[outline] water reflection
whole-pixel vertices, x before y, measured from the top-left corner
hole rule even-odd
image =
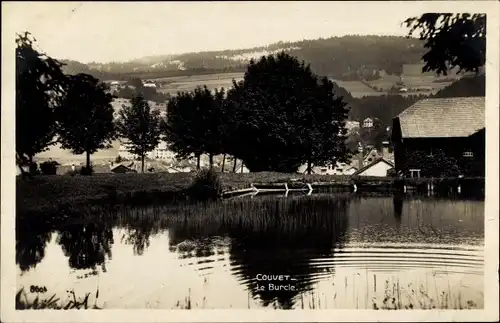
[[[348,205],[345,199],[334,200],[330,198],[318,199],[308,199],[292,199],[287,205],[269,198],[262,206],[272,219],[267,225],[265,230],[257,231],[243,227],[236,227],[231,230],[232,243],[230,252],[232,270],[241,282],[247,285],[253,297],[259,298],[263,306],[272,306],[276,308],[289,309],[294,307],[299,293],[313,289],[313,284],[323,276],[333,276],[333,267],[311,266],[311,261],[316,258],[332,258],[334,247],[341,248],[344,242],[348,221],[346,212]],[[287,218],[287,223],[283,225],[283,218]]]
[[[83,224],[79,223],[69,224],[59,230],[58,235],[57,243],[60,244],[64,253],[68,258],[70,268],[75,269],[94,269],[100,265],[103,271],[106,271],[105,262],[107,258],[111,259],[111,246],[114,242],[111,226],[104,223],[92,222]]]
[[[23,219],[17,218],[16,221],[16,262],[22,272],[26,271],[32,268],[36,267],[36,265],[42,261],[45,256],[45,249],[52,236],[49,226],[41,221],[39,218],[34,217],[29,219],[25,218]]]
[[[484,217],[484,202],[448,199],[410,198],[405,196],[370,197],[326,195],[279,198],[270,196],[241,199],[213,204],[125,209],[118,210],[115,215],[102,214],[61,225],[50,225],[36,218],[18,218],[16,228],[16,261],[22,274],[18,277],[18,286],[28,286],[42,277],[49,287],[61,285],[58,279],[68,278],[65,288],[71,289],[72,271],[92,269],[97,273],[109,272],[96,278],[101,286],[101,298],[116,301],[110,307],[126,308],[127,298],[135,299],[140,309],[144,301],[161,303],[160,308],[172,308],[172,304],[189,295],[193,299],[192,304],[204,304],[207,296],[213,308],[262,306],[287,309],[304,307],[304,298],[313,295],[339,295],[334,306],[322,301],[323,308],[371,308],[371,297],[384,299],[382,288],[391,277],[397,277],[394,284],[414,284],[420,281],[431,292],[448,291],[446,280],[456,279],[454,295],[462,294],[464,288],[478,288],[474,301],[481,305],[480,282],[483,265]],[[97,286],[79,272],[73,277],[85,277],[77,281],[91,293]],[[436,287],[427,282],[429,275],[437,276]],[[279,275],[287,275],[295,281],[279,280]],[[124,279],[136,288],[136,292],[124,285]],[[264,282],[259,275],[267,275],[272,278]],[[361,292],[364,304],[357,303]],[[162,288],[164,284],[169,285],[167,294]],[[270,290],[269,283],[281,290]],[[123,269],[128,264],[137,269]],[[58,275],[50,274],[57,267]],[[231,297],[224,296],[226,288]],[[466,296],[473,295],[466,289]]]

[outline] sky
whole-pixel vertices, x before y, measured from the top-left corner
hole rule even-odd
[[[6,2],[2,3],[3,14],[16,32],[30,31],[37,40],[37,46],[47,54],[55,58],[77,60],[84,63],[95,62],[125,61],[146,56],[214,50],[247,48],[269,44],[280,41],[294,41],[306,39],[324,38],[349,34],[406,35],[409,30],[401,25],[406,18],[424,13],[427,8],[420,2],[308,2],[285,2]]]

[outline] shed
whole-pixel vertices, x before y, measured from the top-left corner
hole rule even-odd
[[[382,158],[378,158],[369,164],[363,167],[354,173],[353,176],[365,176],[386,177],[387,175],[387,171],[392,168],[394,168],[394,164],[391,162],[381,157]]]

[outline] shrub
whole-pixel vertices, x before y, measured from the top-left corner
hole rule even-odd
[[[90,167],[84,166],[80,169],[80,175],[92,175],[94,172],[93,166],[88,166]]]
[[[32,175],[36,175],[40,174],[40,171],[37,164],[36,163],[32,163],[30,164],[29,165],[29,174]]]
[[[78,174],[79,172],[79,171],[75,169],[76,170],[69,170],[64,174],[66,175],[73,176]]]
[[[390,177],[396,177],[397,175],[397,173],[395,169],[393,168],[389,169],[387,171],[387,176]]]
[[[222,183],[217,173],[212,169],[200,169],[195,175],[192,183],[188,189],[188,195],[193,199],[202,201],[205,200],[214,200],[220,197],[222,193]]]
[[[115,159],[115,163],[121,163],[123,160],[121,156],[119,154]]]
[[[41,162],[40,167],[41,173],[45,175],[56,175],[57,171],[57,166],[60,164],[54,161],[47,161],[42,163]]]

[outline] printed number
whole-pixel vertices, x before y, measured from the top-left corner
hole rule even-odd
[[[30,292],[33,293],[43,293],[47,292],[47,288],[45,286],[39,287],[41,286],[37,286],[31,285],[30,288]]]

